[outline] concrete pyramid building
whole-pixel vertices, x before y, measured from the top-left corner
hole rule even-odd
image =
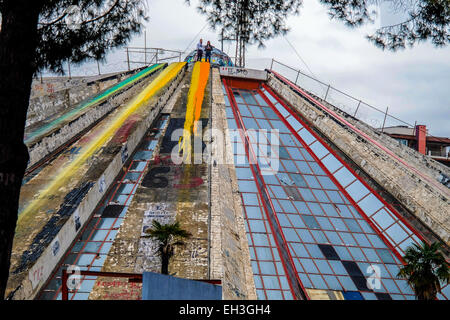
[[[10,299],[142,299],[143,272],[159,272],[161,266],[157,243],[144,235],[154,220],[164,223],[178,221],[192,236],[177,248],[168,268],[172,276],[221,285],[223,299],[258,299],[405,300],[414,299],[414,293],[406,281],[396,277],[406,248],[414,243],[441,241],[447,256],[449,252],[449,186],[444,184],[450,175],[449,168],[405,146],[301,87],[274,70],[258,70],[234,67],[227,56],[216,50],[211,63],[195,61],[193,53],[183,62],[155,65],[123,75],[117,75],[80,84],[78,99],[59,109],[58,113],[30,121],[26,139],[33,157],[21,193],[21,210],[14,247],[8,292]],[[41,96],[35,114],[52,114],[46,106]],[[438,299],[450,299],[450,289],[446,285]]]

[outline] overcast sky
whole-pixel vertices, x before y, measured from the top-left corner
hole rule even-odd
[[[389,113],[409,123],[426,124],[431,135],[450,137],[450,48],[438,49],[428,43],[394,53],[376,48],[364,38],[366,34],[372,33],[379,24],[385,25],[395,19],[383,10],[376,24],[354,29],[347,28],[342,22],[330,20],[325,7],[320,4],[318,0],[305,0],[299,16],[291,16],[287,21],[291,30],[286,37],[295,48],[317,78],[355,97],[383,110],[389,107]],[[148,0],[148,6],[150,19],[146,26],[147,46],[183,50],[187,48],[191,51],[200,37],[211,42],[220,49],[219,34],[207,27],[196,37],[199,32],[206,24],[206,17],[200,14],[194,5],[188,6],[182,0]],[[296,54],[283,36],[266,42],[266,49],[258,49],[255,45],[248,48],[247,57],[249,66],[267,67],[272,57],[286,64],[300,69],[310,75],[309,70]],[[135,36],[129,46],[144,46],[144,36]],[[234,44],[225,43],[224,50],[234,57]]]

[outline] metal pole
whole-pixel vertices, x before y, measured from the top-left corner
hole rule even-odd
[[[300,70],[299,69],[296,77],[295,83],[297,86],[297,82],[300,74]]]
[[[246,51],[245,46],[245,42],[243,42],[242,47],[242,62],[244,69],[245,67],[245,49]]]
[[[223,53],[223,39],[224,41],[223,36],[224,31],[222,28],[221,37],[221,50]]]
[[[361,103],[361,100],[359,100],[359,102],[355,111],[354,116],[355,118],[356,116],[356,115]]]
[[[68,278],[67,270],[65,269],[63,269],[62,272],[62,299],[63,301],[67,301],[68,299],[68,288],[67,284]]]
[[[386,119],[388,112],[388,108],[387,106],[385,115],[382,128],[382,132],[384,132],[384,128]]]
[[[273,68],[274,58],[272,58],[270,69],[271,71]]]
[[[68,67],[69,79],[71,79],[71,74],[70,65],[69,58],[67,61]]]
[[[329,84],[325,95],[324,100],[326,101],[327,96],[330,88],[330,84]]]
[[[146,31],[144,31],[144,63],[146,66],[147,62],[146,56],[147,52],[146,39]]]
[[[97,60],[98,74],[101,75],[100,70],[99,61]]]
[[[130,71],[130,64],[129,57],[129,53],[128,46],[126,49],[127,57],[128,71]]]

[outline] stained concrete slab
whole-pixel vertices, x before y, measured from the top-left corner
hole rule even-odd
[[[165,140],[161,139],[154,153],[155,157],[144,173],[143,183],[138,187],[104,265],[102,271],[141,273],[146,271],[160,272],[160,259],[156,251],[157,246],[153,239],[143,238],[143,231],[151,226],[151,222],[155,219],[162,222],[179,221],[183,229],[187,230],[193,236],[186,240],[184,246],[177,246],[169,267],[169,273],[180,278],[197,279],[209,279],[209,186],[208,167],[206,163],[196,164],[175,164],[171,159],[169,149],[161,147]],[[176,122],[183,122],[175,119],[185,119],[187,99],[191,77],[190,71],[180,85],[180,92],[173,102],[173,107],[165,107],[172,110],[169,118]],[[108,278],[99,278],[88,299],[109,299],[111,286],[106,287],[101,285]],[[210,85],[208,81],[205,91],[201,115],[202,119],[208,119],[211,106]],[[208,121],[203,120],[204,127],[208,125]],[[168,133],[166,128],[163,134],[166,138]]]

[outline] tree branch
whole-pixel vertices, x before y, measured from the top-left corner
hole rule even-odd
[[[113,5],[111,5],[109,9],[104,13],[92,19],[85,21],[83,21],[79,24],[84,25],[85,25],[99,20],[109,15],[114,8],[119,4],[119,0],[116,0]],[[56,24],[66,17],[68,13],[66,9],[66,12],[61,16],[53,21],[49,23],[39,23],[37,24],[45,27],[48,27]],[[64,24],[66,23],[61,23]]]
[[[119,4],[119,0],[116,0],[114,4],[103,14],[97,17],[87,21],[84,21],[80,24],[88,24],[96,21],[105,17]]]

